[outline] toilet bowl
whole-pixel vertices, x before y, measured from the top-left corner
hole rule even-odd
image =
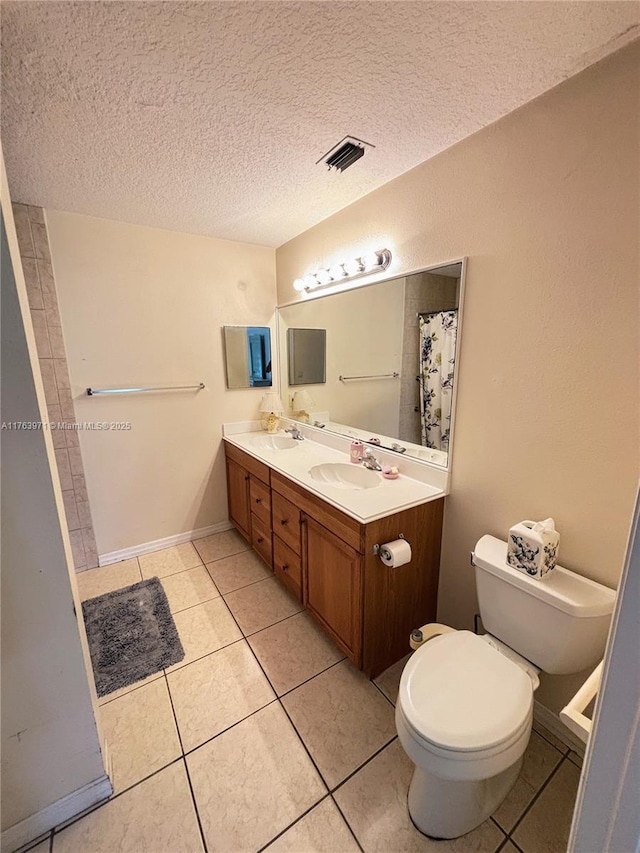
[[[408,794],[409,812],[416,826],[425,834],[437,838],[454,838],[472,830],[496,809],[516,781],[531,731],[533,700],[540,670],[553,674],[571,674],[595,665],[602,657],[616,592],[559,566],[541,580],[529,577],[507,564],[507,543],[487,534],[478,541],[472,556],[482,623],[490,633],[483,636],[437,624],[426,625],[412,635],[412,647],[417,649],[403,670],[396,709],[396,724],[401,745],[416,765]]]
[[[504,655],[488,637],[481,637],[467,631],[454,631],[434,638],[415,652],[403,671],[396,710],[396,726],[401,744],[415,765],[408,797],[410,816],[419,830],[433,838],[453,838],[471,831],[495,810],[517,779],[531,732],[534,688],[538,684],[534,672]]]

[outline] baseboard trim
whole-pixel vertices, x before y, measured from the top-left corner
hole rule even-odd
[[[2,853],[11,853],[59,825],[67,821],[91,807],[109,798],[113,791],[111,783],[106,774],[98,779],[73,792],[22,821],[3,831],[1,835],[0,846]]]
[[[567,746],[582,756],[584,756],[585,748],[585,744],[574,735],[564,724],[561,720],[558,714],[553,712],[545,706],[534,700],[534,719],[560,740]]]
[[[116,551],[109,552],[98,556],[98,560],[101,567],[145,554],[161,550],[180,544],[232,529],[233,525],[227,520],[216,524],[167,537]]]

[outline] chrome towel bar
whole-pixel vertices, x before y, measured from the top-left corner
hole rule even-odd
[[[342,375],[338,376],[341,382],[357,380],[382,379],[386,378],[395,379],[401,375],[397,372],[393,372],[393,373],[370,375],[346,376]]]
[[[190,390],[201,390],[205,388],[205,384],[201,382],[194,385],[170,386],[136,387],[131,387],[107,389],[97,389],[87,388],[86,391],[88,396],[103,394],[120,394],[139,393],[155,391]]]

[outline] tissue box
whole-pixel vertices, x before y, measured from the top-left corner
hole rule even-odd
[[[509,565],[518,570],[524,572],[533,578],[540,579],[553,570],[556,564],[559,544],[559,534],[556,529],[552,518],[541,522],[525,521],[521,522],[510,529],[508,538],[507,561]]]

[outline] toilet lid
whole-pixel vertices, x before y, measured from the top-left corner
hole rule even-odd
[[[527,720],[533,701],[532,683],[525,671],[470,631],[458,631],[439,636],[429,641],[412,655],[403,672],[400,687],[400,701],[406,720],[420,737],[444,749],[468,751],[490,748],[510,739]]]

